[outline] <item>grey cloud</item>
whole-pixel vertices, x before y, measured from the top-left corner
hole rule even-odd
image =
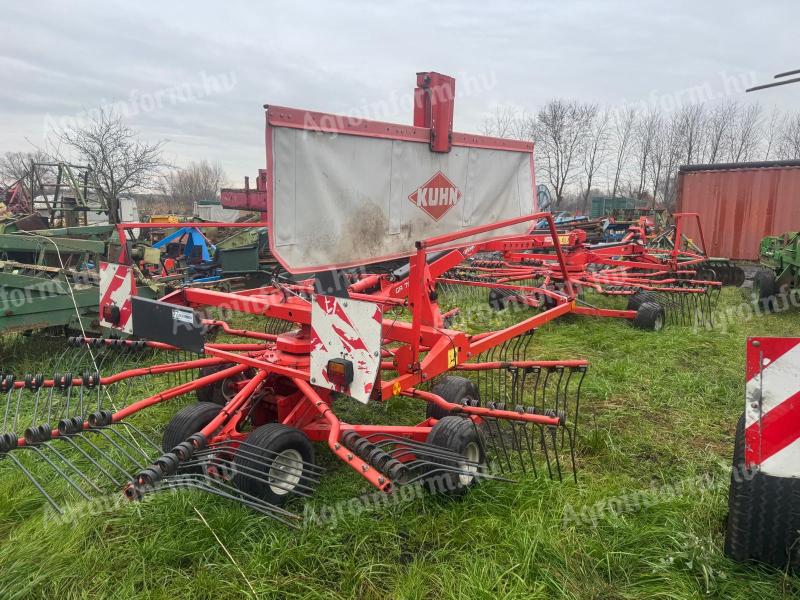
[[[798,3],[786,0],[759,4],[724,0],[656,2],[595,1],[419,2],[366,2],[344,1],[281,3],[212,2],[201,0],[191,3],[90,1],[77,4],[31,0],[6,6],[0,26],[0,68],[4,83],[0,90],[0,151],[29,149],[30,142],[40,143],[46,117],[69,117],[102,103],[129,101],[133,93],[148,95],[199,81],[202,76],[235,76],[234,89],[138,112],[130,120],[148,138],[170,140],[166,149],[180,163],[206,158],[223,162],[233,182],[263,166],[263,103],[273,103],[341,113],[381,106],[386,120],[410,122],[411,115],[404,105],[387,101],[411,93],[416,70],[433,70],[488,79],[495,83],[468,95],[457,95],[456,124],[460,130],[478,130],[484,115],[498,102],[532,109],[553,96],[577,97],[608,104],[640,100],[708,83],[721,87],[725,74],[750,73],[764,81],[780,70],[798,67],[793,36],[786,30],[800,15]],[[792,87],[757,97],[762,103],[792,106],[797,93]]]

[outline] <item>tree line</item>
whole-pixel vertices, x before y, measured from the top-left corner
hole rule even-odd
[[[194,201],[218,198],[220,190],[226,183],[226,176],[220,164],[203,160],[178,168],[168,162],[164,155],[165,141],[147,142],[142,140],[139,135],[120,114],[100,109],[89,119],[53,132],[45,148],[22,152],[5,152],[0,158],[0,190],[25,176],[30,171],[32,163],[55,163],[62,162],[90,166],[94,181],[93,185],[108,207],[112,223],[119,219],[119,199],[124,196],[145,192],[157,192],[170,198],[173,206],[191,210]],[[55,168],[42,166],[36,168],[40,181],[52,184],[55,180]]]
[[[534,141],[537,182],[547,184],[553,199],[553,208],[587,213],[591,195],[626,196],[642,200],[643,204],[674,209],[676,197],[676,179],[679,166],[696,164],[800,159],[800,114],[785,113],[775,108],[765,111],[761,105],[729,100],[716,103],[686,104],[669,113],[654,107],[625,106],[614,108],[573,100],[553,99],[533,113],[499,105],[483,122],[483,134]]]

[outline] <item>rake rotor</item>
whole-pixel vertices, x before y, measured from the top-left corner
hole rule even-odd
[[[556,308],[501,330],[472,335],[442,327],[457,313],[438,310],[435,273],[454,269],[465,255],[459,250],[428,253],[423,243],[407,269],[346,277],[345,296],[325,296],[314,292],[319,281],[282,282],[238,294],[189,287],[169,296],[170,303],[133,299],[133,332],[144,326],[152,340],[70,338],[67,350],[39,373],[5,374],[0,381],[3,423],[0,439],[0,468],[18,468],[56,512],[63,513],[73,499],[86,500],[119,488],[129,500],[189,488],[232,500],[291,526],[298,520],[285,506],[291,498],[312,495],[324,471],[315,464],[313,442],[325,442],[336,457],[382,492],[417,483],[440,493],[459,493],[483,479],[504,480],[541,472],[561,480],[565,469],[575,474],[575,452],[581,384],[587,368],[586,361],[533,361],[527,357],[534,329],[570,307],[559,300],[562,292],[542,287],[538,301]],[[426,420],[415,425],[358,425],[341,421],[334,410],[340,394],[366,402],[385,401],[400,395],[416,398],[427,404]],[[456,282],[529,291],[525,283],[570,287],[564,278],[507,267],[500,278],[482,265]],[[195,393],[199,402],[174,412],[160,439],[138,414]],[[226,321],[210,318],[218,308],[255,315],[264,320],[264,332],[232,328]],[[467,382],[476,391],[466,396],[438,387],[446,378]],[[386,316],[411,306],[411,322]],[[218,333],[235,341],[216,342]],[[356,372],[368,372],[355,386]]]

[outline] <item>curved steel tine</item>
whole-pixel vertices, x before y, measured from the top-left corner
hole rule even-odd
[[[5,455],[5,457],[12,461],[43,496],[48,502],[54,510],[63,515],[64,511],[62,508],[45,489],[32,473],[17,457],[10,453]]]
[[[157,444],[146,434],[139,428],[132,424],[126,421],[121,421],[113,423],[109,426],[109,431],[114,431],[114,427],[123,427],[136,433],[158,452],[162,451],[160,446]]]
[[[89,500],[92,498],[67,475],[39,448],[36,446],[23,446],[24,449],[34,452],[52,467],[67,483],[71,487],[77,491],[84,499]]]
[[[552,427],[548,427],[553,448],[554,459],[558,476],[558,480],[562,482],[562,472],[557,444],[556,430]]]
[[[116,486],[122,486],[123,482],[119,481],[115,478],[87,452],[69,436],[63,436],[58,438],[69,444],[85,458],[91,462],[98,470]]]
[[[98,457],[110,464],[122,474],[124,475],[126,480],[132,480],[134,476],[133,475],[132,470],[128,469],[119,463],[111,454],[111,453],[98,446],[85,434],[87,432],[80,432],[71,436],[71,437],[80,439],[87,444],[90,448],[96,452]],[[135,464],[137,470],[143,468],[143,465]]]
[[[164,489],[171,489],[176,490],[193,488],[229,500],[240,503],[246,506],[293,528],[300,528],[295,521],[301,518],[295,514],[231,487],[231,492],[216,487],[220,484],[213,485],[202,479],[192,478],[181,476],[173,477],[164,480],[158,487],[143,491],[143,493],[152,493]]]
[[[548,472],[548,476],[552,479],[553,475],[552,472],[552,468],[549,454],[546,443],[544,432],[544,426],[540,425],[536,425],[539,430],[540,446],[542,449],[546,464]]]
[[[76,465],[71,461],[54,446],[51,441],[40,446],[40,448],[45,448],[53,453],[65,464],[98,493],[102,493],[104,491],[98,486]]]
[[[104,429],[100,428],[96,429],[89,429],[82,433],[90,432],[94,434],[99,435],[105,439],[116,449],[126,457],[130,462],[138,468],[145,468],[150,459],[151,458],[138,447],[134,448],[139,451],[145,458],[145,463],[142,463],[131,455],[119,444],[108,435]],[[134,446],[128,443],[129,447],[133,448]],[[80,433],[76,435],[81,435]]]
[[[288,474],[279,476],[271,475],[264,477],[264,473],[253,467],[242,465],[234,465],[232,461],[223,459],[217,459],[216,463],[221,463],[229,465],[236,473],[255,481],[280,488],[299,496],[306,497],[311,497],[317,486],[311,486],[298,482],[294,484],[289,483]],[[193,461],[186,462],[183,466],[190,468],[193,466],[201,466],[207,474],[206,469],[213,461]],[[311,479],[308,477],[302,477],[302,479]],[[302,460],[298,462],[304,464]]]
[[[108,425],[107,427],[102,428],[103,436],[113,442],[110,436],[112,434],[127,445],[130,448],[136,451],[142,455],[147,463],[153,458],[143,450],[140,445],[129,432],[125,432],[131,437],[125,435],[117,429]],[[102,429],[92,429],[93,432],[100,433]]]

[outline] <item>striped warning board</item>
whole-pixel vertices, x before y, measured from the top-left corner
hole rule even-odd
[[[311,381],[321,387],[343,393],[365,404],[369,401],[380,367],[381,356],[382,310],[377,304],[316,294],[312,306],[310,369]],[[342,369],[342,379],[337,380],[331,377],[331,363],[337,363]]]
[[[762,472],[779,477],[800,477],[800,338],[754,337],[748,339],[746,367],[746,409],[745,438],[746,442],[745,459],[747,465],[759,467]]]
[[[133,325],[131,315],[131,297],[136,294],[136,286],[132,269],[128,266],[112,263],[100,262],[100,301],[99,305],[100,323],[101,327],[113,328],[131,335]]]

